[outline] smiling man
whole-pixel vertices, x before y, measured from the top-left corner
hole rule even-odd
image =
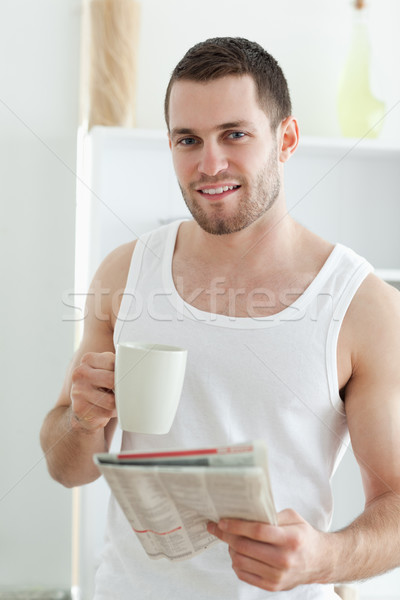
[[[187,372],[180,407],[169,435],[151,436],[124,432],[122,449],[148,449],[219,445],[264,438],[269,448],[270,470],[279,526],[229,519],[209,524],[209,531],[223,541],[188,562],[149,561],[115,501],[111,500],[105,550],[97,574],[95,600],[127,599],[220,600],[333,600],[333,583],[367,578],[400,565],[400,335],[400,294],[375,276],[369,264],[350,249],[324,240],[300,225],[287,213],[284,189],[284,166],[296,149],[299,135],[285,78],[277,62],[257,44],[240,38],[215,38],[192,47],[173,71],[165,99],[165,114],[174,166],[184,199],[194,219],[172,223],[114,251],[97,270],[93,289],[108,288],[117,295],[126,288],[117,316],[112,293],[101,298],[103,319],[96,318],[97,298],[89,294],[84,337],[73,361],[55,408],[48,414],[42,429],[42,441],[51,475],[66,486],[85,484],[99,477],[91,456],[108,448],[116,426],[114,387],[115,344],[140,339],[188,348]],[[349,433],[362,475],[366,501],[364,512],[341,532],[328,532],[332,512],[331,477],[346,448]],[[139,296],[148,302],[139,315],[130,299]]]

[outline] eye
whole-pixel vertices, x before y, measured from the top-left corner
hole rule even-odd
[[[197,142],[195,138],[191,137],[187,137],[185,138],[179,139],[177,143],[178,145],[189,146],[195,145]]]
[[[236,131],[229,133],[228,137],[232,139],[240,139],[246,135],[244,132],[239,131]]]

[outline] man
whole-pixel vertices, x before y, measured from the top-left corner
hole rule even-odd
[[[264,438],[269,446],[272,487],[278,511],[279,527],[233,519],[209,524],[209,531],[224,541],[186,563],[153,562],[145,555],[115,502],[111,501],[105,551],[97,576],[96,600],[137,598],[260,600],[276,595],[283,600],[335,598],[332,583],[364,579],[400,565],[400,368],[400,305],[398,292],[374,276],[367,262],[349,249],[325,241],[295,222],[286,211],[282,169],[297,147],[298,132],[284,75],[275,60],[257,44],[238,38],[216,38],[192,47],[174,70],[167,90],[165,112],[174,167],[185,201],[195,219],[160,228],[138,241],[118,248],[102,263],[94,279],[113,292],[102,298],[102,311],[109,319],[96,319],[95,299],[89,294],[84,336],[67,375],[60,398],[43,425],[42,442],[51,475],[66,486],[82,485],[99,477],[91,456],[108,449],[116,426],[114,388],[114,347],[117,342],[137,339],[188,347],[188,366],[181,402],[171,432],[164,437],[124,433],[122,449],[215,445]],[[347,444],[347,428],[361,469],[366,499],[365,511],[341,532],[327,533],[332,507],[329,480]],[[126,289],[118,315],[113,311],[113,296]],[[145,309],[137,312],[132,298],[143,298]]]

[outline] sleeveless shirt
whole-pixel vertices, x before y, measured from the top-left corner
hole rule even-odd
[[[332,512],[331,478],[349,442],[344,406],[339,394],[336,355],[338,335],[346,311],[359,286],[372,269],[367,261],[345,246],[337,243],[320,271],[301,296],[279,313],[264,317],[233,317],[201,311],[184,301],[177,292],[172,275],[172,261],[180,220],[150,232],[137,241],[114,333],[114,344],[134,341],[173,345],[188,349],[187,369],[180,403],[171,431],[165,435],[148,435],[123,432],[122,450],[139,449],[143,450],[216,446],[264,439],[268,448],[271,485],[277,511],[291,507],[317,529],[328,531]],[[165,559],[154,561],[147,556],[112,496],[109,507],[105,546],[96,576],[95,600],[265,600],[272,598],[283,600],[326,600],[336,598],[332,586],[316,584],[300,586],[290,591],[271,593],[240,581],[233,572],[227,545],[220,542],[189,561],[171,562]]]

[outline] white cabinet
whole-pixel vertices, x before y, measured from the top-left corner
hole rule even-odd
[[[392,147],[368,140],[327,140],[316,138],[300,139],[299,147],[286,166],[286,190],[288,209],[295,218],[319,235],[333,242],[340,242],[351,247],[357,252],[366,257],[377,269],[400,269],[400,146]]]

